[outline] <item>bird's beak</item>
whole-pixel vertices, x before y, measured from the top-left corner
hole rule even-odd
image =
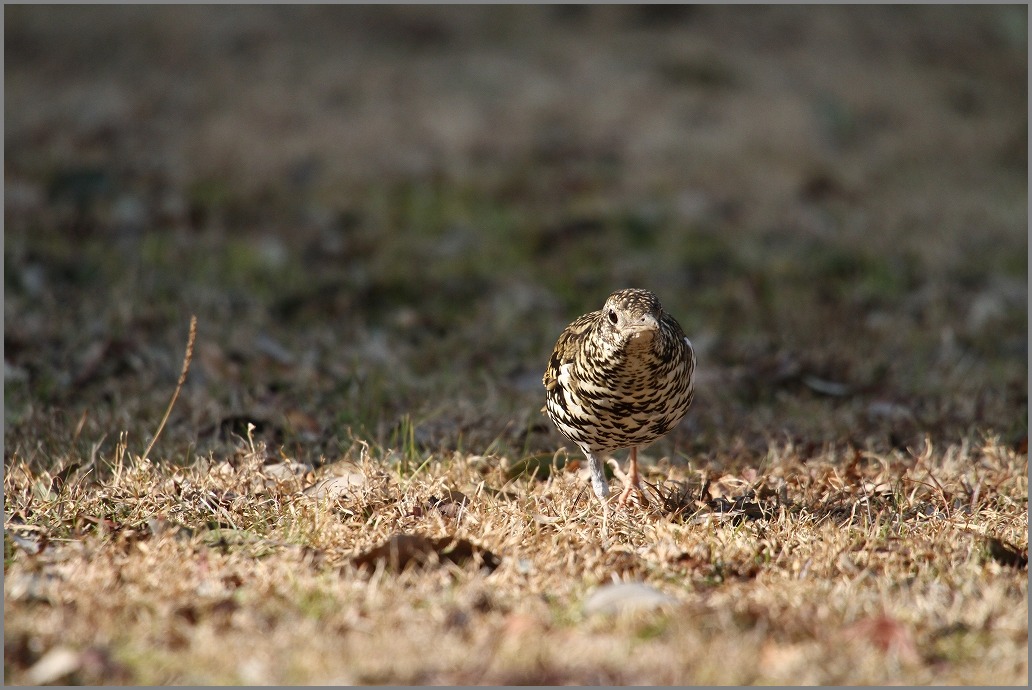
[[[628,325],[627,329],[636,335],[647,333],[653,333],[659,330],[659,322],[652,314],[645,314],[637,321]]]

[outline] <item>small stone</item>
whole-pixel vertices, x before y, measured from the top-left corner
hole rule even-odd
[[[610,615],[623,614],[656,609],[677,604],[678,600],[646,584],[639,582],[628,582],[603,585],[594,591],[586,600],[583,607],[585,615]]]

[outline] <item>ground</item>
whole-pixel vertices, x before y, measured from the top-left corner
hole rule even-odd
[[[4,294],[5,681],[9,683],[826,684],[1027,684],[1028,167],[1027,10],[1024,6],[752,7],[5,7]],[[693,340],[699,359],[696,401],[680,427],[642,453],[650,501],[602,518],[577,452],[542,414],[541,373],[566,323],[630,285],[653,289]],[[190,369],[163,425],[185,357]],[[196,340],[186,356],[191,316],[197,316]]]

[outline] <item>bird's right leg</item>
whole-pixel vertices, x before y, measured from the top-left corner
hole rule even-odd
[[[608,531],[608,520],[609,512],[608,497],[610,492],[608,482],[605,476],[604,469],[604,464],[600,456],[593,453],[587,448],[582,446],[581,448],[588,461],[591,477],[592,487],[595,494],[602,505],[603,513],[603,520],[602,531],[603,539],[607,539]]]
[[[581,447],[582,451],[587,458],[591,475],[592,488],[599,500],[605,503],[610,491],[608,483],[604,471],[604,464],[600,456],[593,453],[587,448]]]

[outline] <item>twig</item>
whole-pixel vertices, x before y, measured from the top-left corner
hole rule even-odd
[[[190,323],[188,339],[181,372],[176,388],[158,428],[141,458],[141,462],[146,460],[153,447],[164,428],[184,383],[192,360],[193,350],[196,337],[196,328],[197,320],[196,315],[192,315]]]

